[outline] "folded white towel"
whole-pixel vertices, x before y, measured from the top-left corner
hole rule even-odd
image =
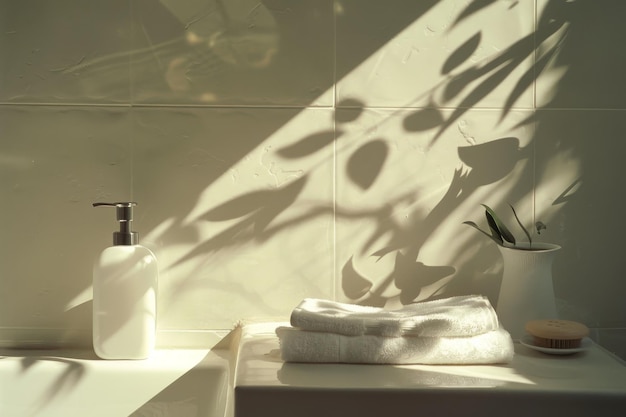
[[[292,311],[290,322],[292,326],[305,330],[336,333],[347,335],[416,336],[436,337],[441,336],[471,336],[495,330],[499,327],[498,319],[495,311],[487,298],[481,295],[451,297],[437,300],[414,303],[397,310],[386,310],[381,308],[342,303],[317,299],[305,299]]]
[[[275,330],[279,338],[282,360],[289,362],[335,363],[400,364],[494,364],[510,362],[514,354],[513,342],[508,332],[502,328],[475,336],[461,337],[386,337],[371,335],[349,336],[331,333],[306,331],[284,326]]]

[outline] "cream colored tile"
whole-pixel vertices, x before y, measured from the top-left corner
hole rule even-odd
[[[621,138],[625,111],[598,111],[594,112],[573,110],[569,111],[538,111],[538,128],[536,141],[537,169],[536,206],[537,216],[548,225],[544,238],[560,244],[562,249],[555,260],[554,271],[555,292],[560,304],[562,317],[581,321],[593,327],[619,327],[626,316],[622,295],[626,292],[626,284],[623,278],[622,239],[626,231],[623,215],[624,196],[622,167],[626,146]]]
[[[91,327],[91,290],[92,264],[99,251],[112,244],[112,233],[115,228],[115,215],[98,212],[90,206],[93,201],[127,199],[130,195],[130,176],[129,121],[127,109],[26,106],[0,106],[0,125],[3,129],[0,144],[0,198],[2,205],[0,216],[2,234],[0,244],[0,327],[65,328],[69,331]]]
[[[155,250],[161,270],[159,317],[161,328],[230,328],[238,318],[287,317],[292,308],[306,296],[332,297],[333,287],[333,151],[332,112],[323,108],[301,111],[284,109],[147,109],[135,109],[135,197],[139,204],[138,225],[141,229],[144,242]]]
[[[481,3],[456,0],[432,2],[395,1],[391,2],[373,1],[366,6],[358,0],[341,1],[341,10],[337,20],[337,69],[340,80],[337,86],[337,99],[354,98],[362,100],[368,106],[395,107],[424,106],[477,108],[510,107],[532,108],[533,103],[532,84],[520,86],[520,81],[531,67],[534,49],[533,40],[534,6],[532,1],[507,1],[487,2],[486,6],[473,11],[472,5]]]
[[[622,109],[626,108],[626,86],[623,80],[623,75],[626,71],[626,55],[615,41],[626,37],[626,29],[623,23],[623,17],[626,13],[626,3],[619,0],[608,0],[600,3],[588,2],[560,2],[544,0],[538,0],[538,42],[545,36],[552,35],[538,46],[539,53],[537,68],[542,70],[537,81],[537,102],[539,107],[550,108],[579,108]]]
[[[146,103],[222,105],[284,105],[303,106],[314,102],[318,105],[331,105],[332,96],[325,95],[322,101],[318,100],[333,84],[333,20],[331,0],[310,0],[304,1],[276,0],[261,3],[252,0],[220,1],[165,1],[133,0],[134,23],[133,86],[133,98],[135,102]]]
[[[128,102],[130,98],[129,68],[130,50],[130,0],[114,0],[103,2],[87,2],[79,0],[43,1],[32,0],[18,1],[2,0],[0,4],[2,34],[0,40],[0,101],[7,102],[64,103],[111,103]]]
[[[462,222],[470,219],[486,227],[481,202],[501,211],[506,209],[507,219],[511,218],[507,203],[513,203],[523,215],[532,216],[532,140],[533,128],[520,123],[533,113],[517,111],[511,112],[504,123],[499,122],[500,112],[473,110],[464,114],[457,124],[433,141],[437,131],[436,126],[419,132],[407,131],[405,127],[417,112],[409,110],[369,110],[360,113],[355,110],[344,110],[340,113],[344,134],[337,138],[337,244],[338,298],[381,305],[403,303],[443,294],[483,293],[496,299],[502,262],[494,244]],[[449,117],[452,112],[442,112],[432,118]]]

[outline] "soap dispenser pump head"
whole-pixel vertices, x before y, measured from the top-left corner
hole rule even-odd
[[[116,207],[116,214],[117,220],[120,224],[120,230],[113,233],[113,245],[133,245],[138,244],[138,234],[132,230],[133,213],[133,209],[137,204],[134,202],[119,202],[113,203],[100,202],[96,203],[93,203],[93,207],[104,206]]]

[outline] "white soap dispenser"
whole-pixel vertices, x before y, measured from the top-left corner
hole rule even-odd
[[[113,246],[106,248],[95,261],[93,272],[93,343],[96,354],[103,359],[147,359],[154,349],[156,336],[156,304],[158,273],[157,263],[154,254],[147,248],[138,244],[138,234],[131,230],[134,202],[118,202],[116,203],[93,203],[94,207],[107,206],[116,207],[117,220],[120,224],[120,231],[113,233]]]

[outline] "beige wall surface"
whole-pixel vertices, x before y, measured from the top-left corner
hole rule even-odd
[[[390,307],[447,295],[483,293],[496,304],[503,265],[495,244],[463,223],[466,219],[485,225],[481,203],[491,205],[511,223],[510,203],[528,226],[540,220],[549,227],[534,239],[562,245],[552,272],[560,315],[597,328],[626,328],[623,193],[621,166],[626,156],[626,100],[625,3],[621,0],[296,0],[56,0],[0,0],[0,340],[5,344],[90,343],[92,260],[109,244],[116,225],[112,211],[92,209],[94,201],[137,201],[135,228],[142,243],[156,253],[160,269],[158,324],[160,331],[230,329],[241,319],[287,319],[292,308],[305,296]]]

